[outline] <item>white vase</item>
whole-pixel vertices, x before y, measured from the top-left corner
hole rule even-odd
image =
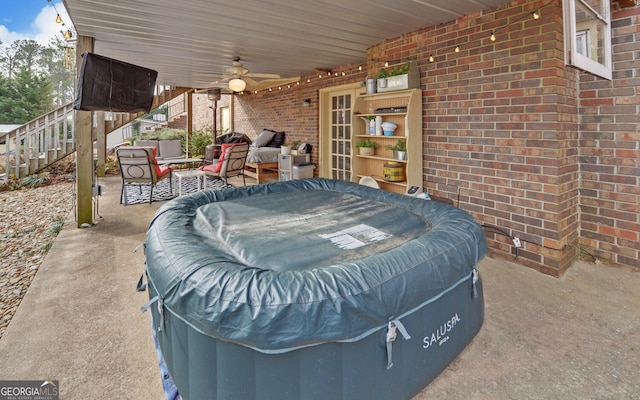
[[[376,116],[375,121],[375,134],[377,135],[381,135],[383,134],[382,125],[382,116]]]
[[[284,155],[290,155],[291,151],[291,146],[281,146],[281,154]]]

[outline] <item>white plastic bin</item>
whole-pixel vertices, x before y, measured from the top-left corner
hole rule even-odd
[[[302,164],[298,165],[293,165],[293,179],[313,178],[314,171],[314,167],[315,168],[313,164]]]

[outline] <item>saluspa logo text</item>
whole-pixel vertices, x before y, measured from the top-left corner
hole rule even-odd
[[[423,340],[423,348],[428,349],[436,344],[441,345],[449,340],[449,334],[461,320],[456,312],[449,320],[448,320],[441,325],[433,332],[429,335],[425,336]]]

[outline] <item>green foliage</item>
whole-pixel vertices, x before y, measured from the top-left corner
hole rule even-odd
[[[54,222],[49,228],[49,233],[52,234],[56,235],[61,231],[63,227],[65,222],[65,218],[63,217],[58,217]]]
[[[184,140],[186,134],[185,130],[181,129],[168,128],[164,128],[154,131],[147,131],[141,132],[133,136],[133,140],[160,140],[179,139]]]
[[[33,40],[17,40],[9,45],[0,48],[0,123],[15,124],[24,123],[52,110],[58,106],[67,103],[73,99],[75,84],[75,49],[66,41],[55,37],[48,46],[43,46]]]
[[[410,70],[410,63],[408,62],[400,66],[398,66],[391,69],[387,70],[383,68],[380,71],[378,75],[378,79],[392,77],[394,76],[408,74]]]
[[[48,76],[43,74],[35,73],[26,68],[23,68],[15,74],[15,78],[11,79],[0,77],[0,123],[9,124],[20,124],[25,123],[53,109],[54,107],[53,100],[52,83]]]
[[[397,151],[405,151],[407,150],[406,145],[406,141],[398,139],[395,145],[387,145],[386,144],[385,149]]]
[[[214,133],[211,129],[204,128],[206,129],[193,131],[189,143],[189,151],[191,157],[201,157],[205,156],[206,146],[214,143]]]
[[[364,140],[360,140],[357,144],[357,147],[373,148],[377,148],[378,147],[378,143],[374,141],[367,139],[362,139]]]
[[[118,161],[116,156],[114,155],[110,155],[106,157],[105,166],[105,171],[104,171],[106,175],[119,175],[120,173],[120,169]]]
[[[21,187],[20,182],[19,180],[12,175],[11,175],[7,181],[8,182],[0,183],[0,192],[10,191],[17,190]]]
[[[44,174],[31,175],[26,177],[21,180],[20,184],[23,188],[29,186],[29,187],[33,188],[45,185],[50,183],[50,177],[49,173],[42,173]]]

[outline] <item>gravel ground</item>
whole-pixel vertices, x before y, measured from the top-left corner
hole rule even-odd
[[[73,199],[73,182],[61,182],[42,187],[3,192],[0,193],[0,339],[4,333],[27,290],[47,252],[72,209]]]

